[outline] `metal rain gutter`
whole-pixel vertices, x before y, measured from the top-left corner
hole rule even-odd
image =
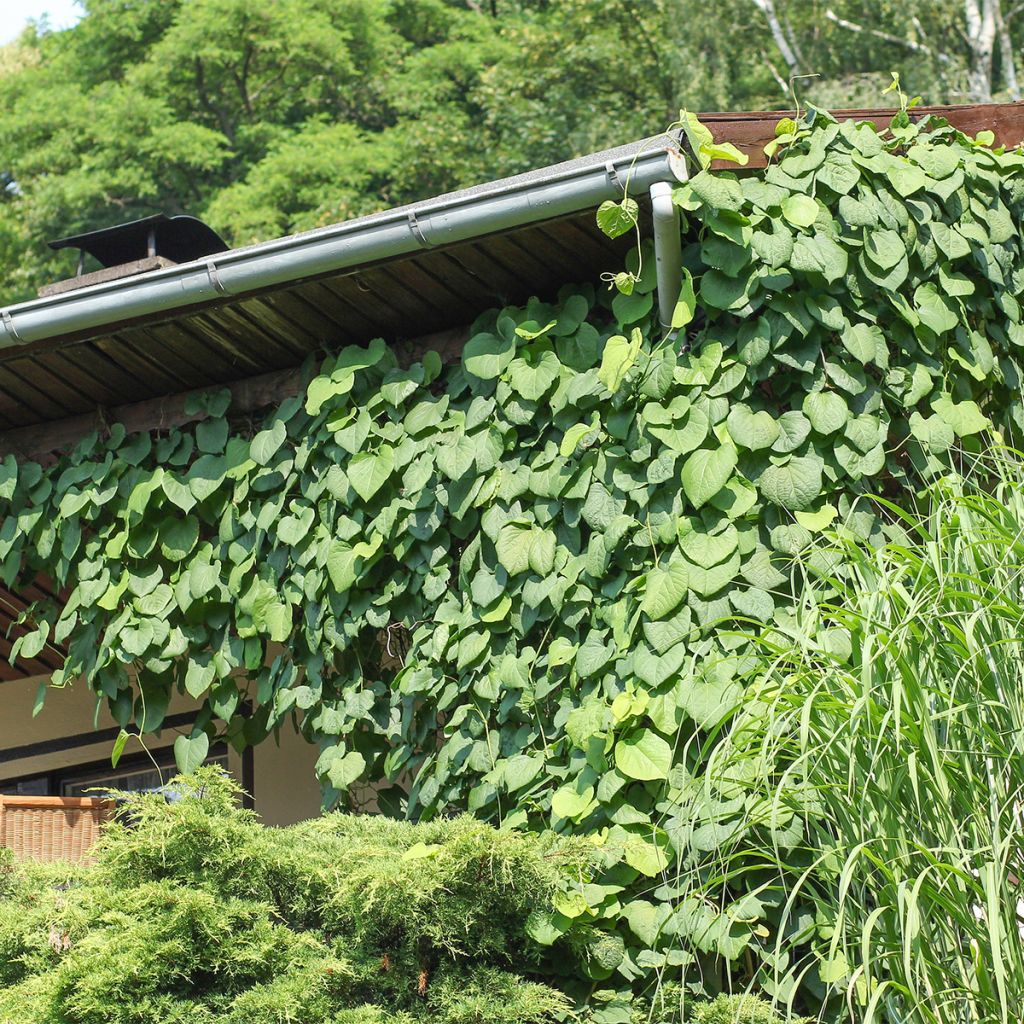
[[[626,191],[637,196],[655,185],[685,180],[685,164],[663,137],[612,159],[595,158],[546,175],[536,172],[482,189],[474,189],[319,230],[230,251],[196,261],[21,304],[0,310],[0,349],[72,335],[84,335],[115,324],[251,293],[306,278],[354,269],[362,265],[577,213],[606,201],[621,199]],[[670,267],[659,257],[659,286],[671,276]],[[672,304],[678,294],[679,266],[672,277]],[[655,238],[662,251],[670,240],[664,229]]]

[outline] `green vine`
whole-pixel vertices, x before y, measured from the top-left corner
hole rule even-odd
[[[555,912],[532,920],[535,937],[552,942],[577,917],[597,920],[609,935],[591,970],[599,1022],[626,1020],[622,991],[675,976],[716,989],[724,961],[749,978],[771,939],[779,898],[751,862],[749,890],[724,892],[719,906],[700,904],[674,888],[675,867],[711,852],[744,816],[734,797],[699,784],[706,748],[735,703],[755,653],[749,637],[788,618],[815,539],[835,527],[870,537],[888,529],[860,496],[911,490],[950,464],[950,452],[978,450],[988,427],[1007,434],[1021,427],[1023,157],[968,138],[940,122],[913,124],[904,109],[886,130],[813,112],[782,125],[777,153],[763,175],[700,172],[674,193],[687,225],[676,339],[663,339],[653,309],[654,259],[630,256],[630,288],[614,294],[565,287],[554,301],[488,312],[476,322],[459,364],[446,367],[434,353],[404,368],[383,341],[341,351],[313,373],[303,396],[286,401],[253,430],[229,418],[227,392],[202,397],[199,424],[158,434],[91,436],[52,465],[3,463],[0,553],[8,586],[45,573],[69,593],[64,606],[34,605],[14,656],[32,657],[47,643],[68,644],[55,684],[90,685],[124,729],[157,730],[173,692],[185,692],[203,705],[193,733],[178,744],[183,768],[199,762],[217,733],[238,747],[256,743],[294,717],[322,751],[318,767],[327,805],[345,804],[356,785],[378,784],[384,812],[424,819],[458,808],[512,826],[587,833],[600,849],[605,873]],[[796,844],[801,822],[774,819],[752,828],[750,843]]]

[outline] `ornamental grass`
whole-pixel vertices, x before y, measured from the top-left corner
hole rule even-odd
[[[910,512],[883,503],[905,537],[874,547],[837,529],[830,541],[845,554],[841,569],[808,575],[802,607],[789,626],[765,637],[763,662],[753,674],[750,696],[715,757],[706,786],[743,794],[744,815],[718,853],[680,873],[692,890],[713,901],[732,886],[759,887],[762,900],[775,906],[776,936],[762,957],[758,982],[784,1000],[799,990],[817,992],[835,1018],[865,1024],[1009,1024],[1020,1021],[1024,998],[1024,812],[1024,464],[1014,451],[985,458],[965,476],[948,476],[931,488],[923,505]],[[780,820],[802,822],[803,839],[788,850],[754,839]]]

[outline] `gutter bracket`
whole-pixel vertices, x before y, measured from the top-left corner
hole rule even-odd
[[[230,294],[219,274],[219,272],[214,260],[210,259],[206,263],[208,278],[215,291],[226,296]]]
[[[2,323],[4,328],[13,339],[19,344],[24,344],[25,340],[21,338],[15,326],[13,318],[11,314],[7,309],[2,310]]]
[[[612,161],[608,161],[605,166],[608,178],[611,183],[616,189],[621,189],[625,194],[627,187],[627,182],[620,177],[618,169]]]
[[[417,217],[415,210],[410,210],[408,216],[408,223],[412,233],[423,249],[428,249],[433,247],[425,235],[421,224]]]
[[[672,319],[682,280],[682,260],[680,214],[672,199],[673,186],[669,181],[659,181],[650,186],[655,253],[659,317],[662,328],[672,334]]]

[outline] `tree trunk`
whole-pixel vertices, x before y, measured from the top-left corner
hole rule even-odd
[[[973,102],[992,102],[992,71],[994,48],[997,32],[997,25],[1002,20],[999,12],[1000,0],[965,0],[966,33],[969,50],[968,83],[968,97]]]
[[[1004,81],[1011,100],[1015,102],[1021,100],[1021,93],[1017,77],[1015,59],[1012,40],[1006,18],[1000,4],[998,14],[998,30],[1000,49],[1000,62]]]
[[[774,41],[788,68],[791,76],[800,75],[800,62],[794,46],[785,33],[775,7],[774,0],[752,0],[755,6],[764,14]]]

